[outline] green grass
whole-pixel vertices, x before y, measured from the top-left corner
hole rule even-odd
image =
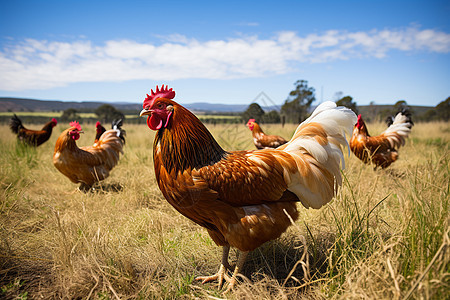
[[[98,192],[85,194],[76,191],[76,186],[54,168],[52,161],[53,148],[58,136],[69,124],[60,123],[49,141],[36,149],[19,144],[6,125],[0,126],[0,249],[0,298],[15,299],[55,298],[104,299],[207,299],[222,297],[215,284],[201,284],[193,279],[197,276],[216,273],[220,262],[221,249],[215,245],[204,229],[194,224],[174,210],[163,198],[155,182],[152,158],[153,133],[144,125],[123,124],[128,133],[125,154]],[[449,157],[450,125],[446,123],[415,124],[410,138],[399,152],[400,158],[389,169],[376,171],[353,156],[347,157],[343,185],[333,201],[319,210],[299,208],[301,214],[298,222],[278,239],[267,243],[249,254],[240,284],[226,297],[233,299],[401,299],[448,299],[449,283]],[[210,125],[209,129],[224,149],[253,149],[250,131],[243,125]],[[269,134],[277,134],[290,138],[296,126],[267,125],[263,129]],[[85,133],[78,142],[80,146],[92,144],[95,134],[93,126],[82,126]],[[375,135],[384,129],[383,123],[368,124],[371,135]],[[117,192],[107,190],[106,185],[119,184],[124,188]],[[229,261],[235,262],[237,252],[232,249]]]

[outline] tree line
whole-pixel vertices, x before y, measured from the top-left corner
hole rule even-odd
[[[260,123],[292,123],[299,124],[309,116],[313,102],[316,100],[315,95],[315,88],[308,86],[307,80],[299,80],[294,83],[294,89],[290,91],[279,112],[275,110],[265,112],[258,103],[254,103],[250,104],[246,111],[242,113],[242,121],[246,122],[250,119],[254,119]],[[399,100],[390,108],[383,109],[379,111],[370,109],[376,106],[371,102],[365,116],[366,121],[377,120],[383,120],[403,109],[408,109],[413,114],[413,118],[417,121],[449,121],[450,115],[450,96],[447,99],[441,102],[435,107],[430,109],[424,113],[420,114],[415,114],[414,110],[409,106],[405,100]],[[342,92],[336,92],[334,100],[338,106],[344,106],[349,108],[357,114],[359,113],[358,106],[352,97],[348,95],[344,96]]]
[[[290,91],[279,111],[273,110],[265,112],[259,104],[255,103],[251,103],[245,111],[240,114],[241,122],[246,122],[250,119],[254,119],[259,123],[290,123],[299,124],[308,117],[311,112],[311,106],[316,100],[314,88],[309,86],[307,80],[299,80],[294,83],[294,89]],[[379,110],[372,102],[364,112],[366,121],[383,120],[390,116],[394,115],[399,111],[403,109],[409,109],[413,115],[414,121],[436,121],[438,120],[449,121],[450,115],[450,96],[447,99],[441,102],[435,107],[421,114],[415,114],[414,110],[409,106],[405,100],[399,100],[392,107]],[[116,119],[125,119],[125,115],[110,104],[105,104],[98,107],[94,112],[100,121],[104,123],[109,123]],[[359,109],[356,103],[352,97],[341,92],[337,92],[333,99],[338,106],[344,106],[350,108],[358,115]],[[83,120],[76,109],[71,108],[64,111],[61,117],[61,121]],[[202,119],[204,123],[235,123],[239,121],[239,114],[236,119],[222,119],[218,118]],[[141,123],[139,118],[136,122]]]
[[[125,114],[118,110],[113,106],[108,104],[104,104],[95,109],[94,113],[95,113],[99,121],[103,123],[110,123],[114,120],[119,119],[125,119]],[[73,108],[69,108],[64,111],[61,117],[61,121],[67,121],[65,122],[76,120],[80,122],[82,121],[82,117],[79,115],[79,111]]]

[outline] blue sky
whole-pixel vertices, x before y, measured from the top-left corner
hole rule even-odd
[[[0,97],[20,97],[53,100],[142,102],[146,94],[157,85],[167,84],[176,91],[178,103],[206,102],[217,103],[250,104],[262,91],[276,104],[283,103],[297,80],[304,79],[316,90],[316,103],[327,100],[336,100],[336,95],[350,96],[361,106],[373,101],[377,104],[392,104],[399,100],[405,100],[411,105],[435,106],[450,95],[450,1],[227,1],[112,1],[82,0],[46,1],[0,0]]]

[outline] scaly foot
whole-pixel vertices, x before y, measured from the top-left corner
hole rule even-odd
[[[218,272],[215,274],[211,276],[200,276],[194,279],[197,280],[201,280],[202,282],[202,284],[213,281],[217,280],[219,285],[219,289],[221,289],[225,280],[227,282],[231,284],[231,278],[226,274],[227,270],[227,269],[222,263],[221,265]]]

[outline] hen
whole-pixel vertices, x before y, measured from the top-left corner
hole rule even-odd
[[[109,175],[113,167],[117,165],[121,152],[123,155],[123,147],[125,142],[124,131],[119,127],[105,131],[94,145],[79,148],[76,143],[80,136],[83,132],[78,122],[70,122],[71,127],[62,132],[56,142],[53,158],[53,163],[57,169],[74,183],[80,183],[79,189],[86,192],[91,188],[94,183],[106,179]]]
[[[370,136],[365,123],[360,114],[358,117],[357,122],[354,126],[353,133],[350,142],[350,147],[355,156],[367,164],[372,163],[375,165],[374,169],[380,167],[383,169],[388,167],[398,159],[398,149],[405,144],[405,140],[411,131],[413,124],[410,113],[403,110],[397,114],[389,127],[378,136]]]
[[[243,266],[248,253],[268,241],[278,238],[298,216],[297,202],[301,202],[305,208],[311,207],[317,209],[330,201],[336,193],[337,186],[341,184],[340,163],[344,161],[341,146],[347,145],[343,131],[350,132],[357,116],[349,109],[327,102],[319,106],[308,119],[299,126],[290,141],[276,149],[268,149],[245,151],[226,151],[221,148],[207,129],[194,114],[172,100],[176,93],[163,85],[144,100],[141,116],[148,116],[147,123],[149,128],[156,131],[153,149],[154,165],[158,186],[169,203],[179,212],[196,223],[206,228],[213,241],[223,248],[222,262],[218,272],[212,276],[198,277],[203,283],[218,279],[220,289],[225,279],[229,284],[226,292],[233,288],[236,282],[236,276]],[[231,278],[226,274],[230,247],[236,247],[240,252],[237,264]]]
[[[19,140],[31,146],[38,146],[42,144],[48,140],[51,136],[53,128],[57,125],[57,120],[54,118],[50,121],[45,124],[41,130],[31,130],[24,127],[21,120],[20,120],[15,113],[14,115],[10,120],[9,126],[13,133],[16,134]]]
[[[284,144],[288,142],[283,138],[279,136],[275,135],[266,135],[261,128],[258,123],[256,123],[255,119],[249,119],[249,120],[246,125],[252,131],[253,141],[257,149],[274,148],[276,148]]]

